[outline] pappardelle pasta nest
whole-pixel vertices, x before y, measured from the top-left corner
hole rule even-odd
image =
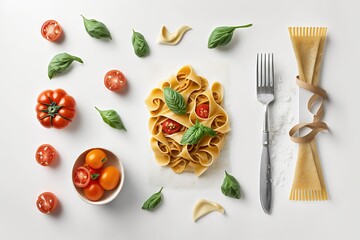
[[[218,157],[223,147],[226,133],[230,131],[229,121],[228,116],[222,107],[223,99],[223,89],[221,83],[215,82],[208,90],[208,81],[203,77],[197,75],[190,65],[183,67],[173,76],[161,83],[159,87],[152,90],[146,100],[146,104],[150,113],[149,128],[151,135],[151,146],[155,155],[156,160],[160,166],[168,166],[176,173],[181,173],[185,171],[193,172],[198,176],[204,173],[207,169]],[[180,144],[186,130],[195,125],[197,121],[206,127],[210,128],[216,132],[216,136],[204,135],[197,144]],[[178,92],[184,98],[186,105],[186,114],[177,114],[170,110],[165,101],[164,93],[164,89],[169,87]],[[164,132],[163,126],[165,121],[170,121],[174,121],[180,125],[176,132],[171,134]],[[199,105],[204,105],[208,106],[206,117],[200,117],[196,111]]]

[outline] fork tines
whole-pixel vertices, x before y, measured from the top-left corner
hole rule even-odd
[[[256,72],[257,80],[257,85],[258,89],[262,87],[269,87],[271,88],[268,88],[273,90],[274,80],[274,73],[273,54],[271,53],[258,53],[257,56],[257,68]]]

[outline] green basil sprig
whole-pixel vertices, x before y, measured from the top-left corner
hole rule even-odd
[[[208,40],[208,48],[212,49],[220,46],[224,46],[228,44],[231,40],[233,36],[235,29],[240,28],[247,28],[252,26],[252,24],[246,24],[248,25],[236,26],[223,26],[215,28],[212,32]]]
[[[240,185],[236,178],[229,174],[225,171],[225,177],[222,185],[221,188],[222,193],[226,196],[234,198],[240,199],[241,195],[240,190]]]
[[[120,117],[116,111],[114,110],[101,110],[96,107],[95,107],[96,109],[100,114],[104,122],[113,128],[121,130],[127,131]]]
[[[183,145],[191,145],[196,144],[201,141],[202,138],[206,135],[212,136],[216,136],[216,132],[210,128],[201,124],[197,119],[195,125],[191,126],[190,128],[186,130],[182,138],[180,143]]]
[[[161,192],[162,192],[163,187],[161,187],[160,191],[159,191],[148,198],[144,203],[142,207],[142,209],[147,210],[151,210],[153,209],[161,202],[162,198]]]
[[[51,79],[56,75],[67,70],[74,60],[78,62],[83,63],[82,59],[81,59],[78,57],[71,55],[67,53],[61,53],[56,55],[55,55],[50,62],[48,66],[48,75],[49,79]]]
[[[132,44],[134,49],[135,54],[139,57],[143,57],[149,54],[150,50],[150,49],[147,42],[142,34],[133,30],[132,40]]]
[[[165,87],[163,90],[164,98],[165,98],[165,102],[171,111],[175,112],[174,113],[182,115],[186,113],[186,104],[184,99],[182,95],[178,92],[169,87]]]
[[[99,39],[112,39],[111,35],[108,29],[105,24],[94,19],[88,19],[81,15],[83,19],[84,25],[87,32],[91,37]]]

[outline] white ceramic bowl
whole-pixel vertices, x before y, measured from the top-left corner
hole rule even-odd
[[[98,205],[102,205],[106,204],[110,202],[116,198],[120,192],[123,186],[125,177],[124,173],[124,169],[122,164],[121,162],[117,157],[117,156],[110,151],[106,149],[100,148],[92,148],[83,152],[76,160],[73,166],[71,177],[73,177],[73,174],[76,169],[80,166],[84,165],[86,154],[92,150],[97,149],[103,150],[106,154],[108,158],[107,162],[105,163],[104,167],[109,166],[114,166],[118,168],[120,172],[121,178],[120,176],[120,181],[116,188],[112,190],[109,191],[105,190],[104,194],[100,200],[96,201],[92,201],[86,198],[85,196],[82,188],[77,187],[73,184],[74,187],[80,198],[84,201],[90,204]]]

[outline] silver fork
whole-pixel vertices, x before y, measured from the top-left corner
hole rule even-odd
[[[271,166],[269,150],[269,104],[274,101],[274,68],[273,53],[262,53],[257,55],[257,67],[256,71],[257,81],[257,97],[258,101],[264,105],[265,109],[265,115],[263,127],[262,142],[263,147],[262,151],[260,169],[260,201],[264,212],[268,214],[270,213],[272,196],[271,177]]]

